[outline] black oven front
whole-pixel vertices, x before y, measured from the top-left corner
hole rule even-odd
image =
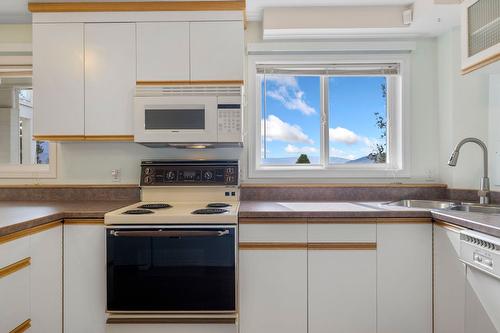
[[[237,243],[236,226],[194,226],[130,226],[110,227],[106,228],[107,268],[107,308],[110,313],[144,312],[149,313],[235,313],[237,301],[236,292],[237,274],[236,251]]]

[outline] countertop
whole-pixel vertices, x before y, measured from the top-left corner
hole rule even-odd
[[[27,229],[57,220],[61,219],[78,218],[103,218],[105,213],[133,203],[129,201],[99,201],[94,201],[31,201],[0,201],[0,237],[19,231]]]
[[[436,219],[470,229],[488,234],[493,236],[500,237],[500,215],[493,215],[478,213],[461,212],[457,211],[433,210],[382,205],[382,202],[283,202],[257,201],[245,201],[240,203],[239,218],[246,218],[348,218],[428,218],[432,217]]]

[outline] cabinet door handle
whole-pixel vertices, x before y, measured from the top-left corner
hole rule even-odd
[[[29,266],[31,263],[31,257],[27,257],[19,261],[0,269],[0,278],[2,278],[9,275],[14,273],[24,268]]]

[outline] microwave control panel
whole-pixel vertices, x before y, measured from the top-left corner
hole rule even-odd
[[[141,165],[141,186],[188,186],[193,185],[201,186],[214,185],[212,186],[238,185],[239,177],[239,172],[238,161],[185,161],[181,162],[157,161],[143,161]]]
[[[242,142],[242,119],[241,96],[219,96],[217,101],[218,137],[218,142]]]

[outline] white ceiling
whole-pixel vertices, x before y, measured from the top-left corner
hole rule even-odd
[[[410,5],[414,2],[414,23],[411,28],[412,32],[423,35],[437,35],[455,26],[459,25],[459,5],[435,5],[433,0],[326,0],[246,0],[247,4],[247,15],[248,19],[254,21],[262,19],[262,9],[266,7],[314,6],[359,5]],[[31,16],[27,9],[28,0],[0,0],[0,23],[29,23],[31,20]],[[76,0],[30,0],[34,2],[67,2]],[[128,1],[149,1],[147,0],[125,0]],[[106,0],[109,1],[121,1],[119,0]]]

